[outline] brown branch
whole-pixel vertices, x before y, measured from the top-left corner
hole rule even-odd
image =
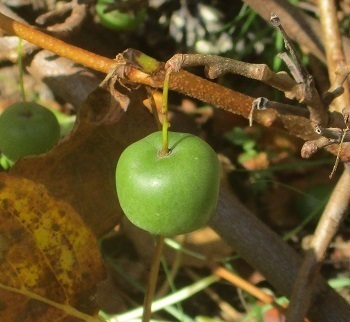
[[[224,187],[222,187],[217,212],[209,225],[251,265],[261,273],[278,291],[287,296],[291,294],[299,269],[301,263],[301,259],[295,251],[289,246],[275,233],[263,223],[243,205],[239,202],[233,194]],[[315,274],[316,282],[312,300],[313,305],[310,307],[308,316],[311,321],[318,322],[327,322],[331,321],[344,322],[348,322],[350,314],[350,306],[342,297],[329,287],[327,283],[319,274]]]
[[[109,73],[118,67],[118,72],[120,77],[128,79],[135,83],[143,84],[158,88],[162,88],[163,83],[164,71],[162,67],[154,73],[148,74],[139,70],[140,66],[134,65],[127,63],[118,55],[118,61],[114,60],[98,55],[68,44],[31,27],[20,23],[0,13],[0,27],[6,31],[62,56],[66,57],[76,62],[85,66],[105,73]],[[252,107],[253,98],[224,87],[204,79],[182,70],[177,73],[172,73],[170,81],[170,89],[198,99],[231,112],[248,118]],[[265,111],[254,113],[254,120],[259,123],[270,127],[273,123],[276,128],[282,128],[290,134],[306,140],[315,139],[315,134],[308,120],[289,115],[279,115],[269,109]],[[344,161],[350,159],[350,146],[344,145],[341,157]],[[333,154],[337,155],[337,149],[329,149]],[[152,64],[156,63],[162,65],[152,58]],[[150,61],[146,60],[142,68]],[[333,119],[340,119],[334,116]]]
[[[170,85],[170,89],[198,99],[215,106],[239,115],[249,118],[254,98],[247,96],[209,81],[196,76],[183,70],[171,74]],[[309,120],[293,115],[283,115],[287,113],[273,113],[270,109],[260,113],[257,111],[254,115],[254,120],[266,126],[274,125],[274,127],[283,129],[292,135],[294,135],[306,140],[316,139],[317,135],[311,126]],[[131,79],[134,82],[161,88],[163,83],[164,69],[153,68],[150,75],[130,66],[142,68],[140,63],[131,61],[141,55],[139,51],[132,49],[128,49],[127,52],[129,66],[126,65],[119,77]],[[344,124],[343,116],[339,113],[335,112],[329,116],[330,124]],[[341,157],[343,161],[350,159],[350,146],[344,144],[342,151]],[[338,151],[335,146],[330,146],[329,151],[336,155]],[[154,74],[153,70],[158,70]]]
[[[347,129],[331,128],[324,128],[320,126],[317,126],[315,130],[317,134],[321,135],[326,138],[329,139],[333,140],[334,143],[340,143],[341,141],[345,142],[349,142],[350,140],[350,133],[347,133]],[[344,132],[345,131],[346,131],[345,135],[343,138]]]
[[[283,37],[285,46],[288,52],[291,57],[288,59],[286,54],[282,54],[282,58],[287,62],[287,66],[289,67],[292,74],[298,82],[302,81],[299,86],[301,90],[299,90],[299,96],[294,96],[301,102],[307,104],[310,114],[310,122],[314,125],[318,125],[327,126],[329,123],[329,119],[326,107],[323,103],[319,94],[317,91],[312,77],[307,70],[303,65],[300,58],[295,49],[293,44],[284,29],[279,18],[275,13],[271,13],[270,21],[274,27],[278,29]]]
[[[117,66],[116,61],[90,52],[68,44],[60,40],[46,34],[29,26],[14,20],[0,13],[0,28],[3,29],[9,33],[15,35],[32,43],[40,47],[56,53],[57,55],[65,57],[77,62],[87,67],[104,73],[108,73]]]
[[[0,27],[6,31],[59,55],[70,59],[89,68],[97,70],[105,73],[109,73],[119,66],[121,69],[120,73],[121,77],[126,77],[134,82],[161,88],[163,84],[164,73],[152,77],[148,74],[144,73],[132,66],[122,66],[126,62],[117,61],[101,56],[95,54],[71,45],[35,29],[31,27],[18,22],[0,13]],[[223,87],[184,71],[171,74],[170,89],[171,89],[202,100],[213,105],[243,116],[248,117],[254,98],[248,96]],[[255,114],[255,121],[269,127],[275,120],[277,116],[273,113],[265,112]]]
[[[300,82],[300,80],[307,86],[305,92],[306,90],[306,96],[308,96],[312,94],[307,92],[309,92],[308,84],[309,86],[309,78],[310,76],[307,70],[303,65],[299,56],[293,44],[288,35],[284,29],[279,18],[276,14],[272,13],[271,14],[270,21],[275,28],[279,30],[280,34],[281,33],[284,40],[285,47],[290,54],[293,62],[294,62],[296,77],[297,82]]]
[[[203,101],[217,107],[244,117],[248,118],[254,98],[240,93],[207,80],[194,75],[184,70],[177,72],[171,73],[170,80],[169,89]],[[159,74],[151,76],[141,71],[129,66],[125,66],[125,69],[121,70],[121,77],[126,78],[134,82],[160,88],[162,88],[164,71],[160,71],[160,76]],[[276,114],[271,111],[257,112],[254,116],[254,120],[259,123],[265,126],[271,126],[276,120]]]
[[[307,251],[291,296],[290,304],[286,322],[300,322],[304,317],[309,307],[315,280],[315,277],[319,271],[330,243],[337,232],[340,224],[344,218],[350,203],[350,165],[347,164],[341,177],[338,182],[324,211],[321,219],[316,229],[315,234],[310,247]],[[324,138],[328,138],[335,142],[340,142],[339,155],[344,142],[349,141],[350,137],[348,130],[348,117],[347,108],[349,104],[349,84],[347,80],[349,73],[344,63],[345,59],[342,49],[341,38],[338,24],[336,6],[334,0],[324,0],[318,2],[320,10],[320,15],[326,48],[327,64],[329,73],[329,77],[332,84],[331,88],[323,95],[323,102],[329,105],[334,99],[334,105],[334,109],[339,112],[342,111],[344,116],[344,125],[339,129],[318,127],[317,130]],[[302,152],[314,152],[323,143],[327,144],[327,140],[312,141],[313,144],[304,145]],[[332,176],[338,164],[339,159],[338,156],[335,165],[330,177]],[[338,95],[340,98],[335,100]],[[346,126],[345,130],[342,129]]]
[[[311,303],[313,292],[317,276],[328,248],[347,212],[350,200],[350,166],[345,164],[345,169],[336,186],[324,211],[321,219],[317,227],[309,249],[306,252],[304,260],[300,269],[298,275],[291,297],[286,322],[298,322],[302,321]],[[336,318],[330,320],[338,321]]]
[[[341,96],[344,92],[344,84],[346,84],[348,77],[350,73],[350,66],[345,64],[342,60],[337,65],[334,76],[332,82],[332,84],[328,91],[326,91],[323,95],[323,100],[326,105],[328,105],[337,97]],[[344,105],[341,107],[347,106],[348,103],[344,102]]]
[[[325,137],[321,137],[317,139],[305,142],[301,150],[301,155],[302,157],[307,159],[314,155],[316,152],[325,147],[335,143],[335,141],[327,138]]]
[[[261,81],[282,91],[291,92],[297,84],[289,75],[283,72],[279,73],[274,73],[266,64],[252,64],[214,55],[188,54],[175,54],[166,64],[165,68],[170,68],[174,71],[178,71],[182,68],[193,66],[205,66],[206,74],[208,78],[213,79],[221,76],[227,73],[237,74],[249,78]]]
[[[253,105],[259,110],[264,110],[267,108],[271,108],[277,111],[281,115],[291,115],[298,116],[306,118],[309,118],[310,114],[308,110],[308,109],[297,106],[292,105],[278,102],[270,100],[264,97],[258,97],[255,101],[254,99]]]
[[[299,68],[298,68],[293,60],[287,53],[283,52],[284,53],[280,53],[276,56],[281,59],[282,59],[288,68],[295,81],[298,83],[302,83],[303,82],[303,78],[300,74]]]
[[[312,78],[306,69],[302,64],[293,45],[281,24],[280,20],[275,14],[271,14],[271,23],[282,33],[286,48],[291,56],[291,62],[289,65],[297,80],[303,80],[300,84],[292,80],[287,74],[277,74],[272,72],[266,65],[260,64],[253,64],[245,63],[232,59],[211,55],[181,54],[174,55],[165,65],[165,69],[170,69],[174,72],[179,72],[181,68],[191,66],[205,66],[207,77],[214,78],[229,72],[250,78],[260,80],[285,92],[287,97],[297,99],[301,102],[306,103],[310,113],[310,120],[312,124],[326,126],[329,124],[329,116],[326,108],[319,94],[316,89]]]
[[[212,225],[223,237],[241,253],[244,258],[265,275],[268,280],[282,293],[289,295],[292,288],[300,260],[297,256],[278,236],[274,234],[253,215],[235,200],[231,193],[221,197],[218,214],[213,220]],[[161,87],[163,70],[154,75],[150,75],[122,62],[118,62],[83,50],[65,43],[30,27],[16,22],[0,14],[0,26],[7,31],[60,55],[71,59],[90,68],[106,73],[118,66],[131,81],[156,87]],[[248,117],[253,98],[236,92],[195,76],[184,71],[180,71],[171,75],[170,88],[202,100],[227,110]],[[310,315],[318,322],[328,321],[333,318],[340,322],[347,321],[350,314],[350,308],[340,296],[328,287],[325,281],[319,278],[315,295],[315,305],[311,308]],[[291,134],[310,139],[314,136],[312,129],[310,129],[308,120],[296,117],[284,116],[277,117],[275,113],[265,112],[256,114],[256,120],[266,125],[270,125],[277,120],[276,125],[287,130]],[[350,156],[349,149],[346,153]]]
[[[337,11],[336,4],[334,0],[323,0],[317,2],[320,10],[320,18],[323,34],[326,52],[328,72],[331,83],[334,83],[336,76],[336,72],[338,68],[339,63],[344,63],[346,60],[342,48],[342,43],[337,16]],[[349,87],[346,81],[344,84],[344,94],[338,99],[334,101],[334,106],[336,111],[340,112],[343,108],[349,104]]]

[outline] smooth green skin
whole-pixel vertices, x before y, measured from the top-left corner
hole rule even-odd
[[[96,12],[100,20],[101,24],[110,29],[115,30],[132,30],[137,28],[143,21],[146,14],[146,8],[141,10],[134,15],[129,13],[120,12],[119,10],[114,10],[107,13],[104,12],[107,5],[109,4],[113,4],[115,0],[99,0],[95,6]]]
[[[33,102],[18,102],[8,107],[0,116],[0,150],[7,158],[14,162],[22,156],[35,155],[47,152],[56,144],[60,136],[60,127],[56,117],[52,112],[43,106]]]
[[[205,141],[191,134],[169,132],[169,146],[171,153],[165,157],[158,156],[162,146],[162,132],[155,132],[126,148],[119,159],[116,171],[116,184],[119,201],[124,212],[130,221],[137,226],[153,234],[170,235],[176,235],[188,233],[203,227],[214,213],[218,199],[220,170],[217,155]]]

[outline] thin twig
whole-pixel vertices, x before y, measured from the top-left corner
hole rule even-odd
[[[15,35],[32,43],[55,53],[61,56],[77,61],[85,66],[102,72],[107,73],[117,66],[117,62],[113,60],[90,52],[68,44],[20,22],[14,20],[0,13],[0,27],[9,33]]]
[[[306,118],[310,117],[309,116],[309,111],[305,108],[288,104],[278,102],[270,100],[264,97],[258,97],[253,103],[258,110],[263,110],[267,108],[271,108],[277,111],[282,115],[289,115],[300,116]]]
[[[348,131],[348,129],[345,129],[343,132],[343,133],[339,146],[338,154],[337,154],[335,163],[334,164],[332,171],[329,176],[330,179],[332,179],[334,174],[336,171],[339,164],[340,159],[340,155],[342,150],[344,139]]]
[[[332,84],[328,91],[323,94],[323,100],[325,104],[329,105],[335,98],[340,96],[344,93],[345,89],[345,87],[348,87],[347,79],[350,73],[350,66],[346,64],[345,63],[344,61],[340,61],[337,65],[337,67],[335,71],[335,73],[332,79]],[[348,104],[344,98],[343,106],[342,107],[349,105]]]
[[[331,83],[335,82],[337,68],[339,63],[346,61],[342,48],[342,43],[338,20],[337,17],[337,8],[335,0],[324,0],[318,1],[318,5],[320,12],[320,20],[322,28],[327,60],[327,64],[329,76]],[[339,112],[346,106],[349,104],[349,87],[347,81],[344,84],[344,94],[338,99],[334,101],[334,105],[335,109]]]
[[[274,73],[266,64],[252,64],[239,61],[234,59],[213,55],[189,54],[176,54],[166,62],[166,68],[171,67],[174,72],[178,71],[182,68],[193,66],[205,66],[205,71],[208,78],[213,79],[221,76],[225,74],[230,73],[244,76],[245,77],[261,81],[282,91],[289,92],[293,91],[293,90],[297,84],[289,75],[283,72],[279,73]]]
[[[298,322],[302,321],[306,314],[311,303],[312,295],[314,288],[315,281],[325,256],[325,254],[348,210],[350,199],[350,167],[347,163],[343,172],[328,202],[321,219],[317,227],[312,241],[310,247],[307,251],[302,265],[299,271],[297,279],[293,289],[287,316],[286,322]]]
[[[302,158],[308,159],[309,158],[316,153],[320,149],[335,143],[335,141],[331,139],[329,139],[325,137],[321,137],[315,140],[306,141],[303,146],[301,150],[301,154]]]
[[[291,57],[291,59],[287,59],[286,55],[282,55],[282,58],[287,62],[287,66],[289,67],[297,82],[301,81],[300,86],[302,89],[301,93],[298,98],[300,102],[307,104],[307,106],[310,112],[310,120],[314,125],[318,125],[327,126],[329,122],[329,116],[321,98],[315,87],[313,79],[307,70],[303,65],[299,56],[295,49],[293,44],[289,38],[282,25],[278,16],[271,12],[270,20],[274,27],[278,29],[282,35],[287,50]]]
[[[286,309],[280,305],[275,301],[274,297],[264,292],[254,285],[248,282],[242,278],[235,274],[220,266],[213,267],[213,273],[217,276],[228,281],[229,282],[243,290],[244,290],[255,297],[259,300],[266,304],[270,304],[278,310],[281,314],[286,315]]]
[[[215,302],[221,310],[222,312],[222,316],[224,316],[230,321],[234,321],[238,320],[242,317],[242,313],[238,312],[231,304],[220,297],[220,296],[215,289],[214,291],[211,286],[205,289],[204,288],[204,293],[209,296],[211,300]],[[187,274],[193,279],[191,280],[197,280],[201,277],[196,273],[195,273],[193,269],[186,269]]]
[[[333,143],[348,142],[350,141],[350,133],[346,131],[344,135],[344,131],[343,129],[335,128],[324,128],[320,126],[317,126],[315,129],[316,133],[325,137],[333,140]]]
[[[162,253],[163,248],[164,244],[164,236],[160,235],[156,235],[156,247],[153,255],[151,269],[149,273],[147,288],[146,294],[144,299],[143,312],[142,322],[149,322],[151,317],[152,311],[152,304],[153,298],[155,291],[157,280]]]
[[[307,70],[303,65],[299,56],[292,42],[281,24],[279,17],[273,13],[272,12],[270,20],[274,27],[278,29],[282,35],[287,50],[291,55],[294,63],[297,82],[300,80],[307,86],[306,89],[306,96],[312,95],[308,86],[310,76]]]
[[[284,53],[280,53],[276,56],[278,57],[284,61],[288,68],[294,79],[297,83],[303,83],[303,77],[300,72],[300,67],[299,69],[296,63],[287,53],[283,52]]]

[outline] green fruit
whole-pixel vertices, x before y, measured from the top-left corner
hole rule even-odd
[[[54,114],[46,108],[34,102],[18,102],[8,107],[0,116],[0,150],[6,157],[12,161],[15,161],[23,156],[40,154],[49,151],[59,139],[60,135],[60,126]]]
[[[109,12],[105,12],[106,8],[108,8],[108,5],[116,3],[114,0],[99,0],[96,5],[95,8],[101,24],[110,29],[115,30],[133,30],[137,28],[141,24],[145,17],[146,13],[146,8],[141,9],[135,13],[129,12],[122,12],[118,10],[114,10]]]
[[[169,132],[169,143],[170,155],[160,156],[159,152],[162,147],[162,132],[156,132],[127,147],[119,159],[116,171],[116,187],[120,204],[126,215],[133,224],[153,234],[170,235],[177,235],[191,232],[204,226],[214,213],[217,204],[219,187],[219,162],[216,154],[206,142],[191,134]]]

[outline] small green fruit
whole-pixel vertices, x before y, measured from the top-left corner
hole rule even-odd
[[[122,12],[118,10],[114,10],[109,12],[105,12],[106,8],[110,5],[116,2],[113,0],[99,0],[96,5],[95,8],[101,24],[110,29],[119,31],[120,30],[133,30],[137,28],[141,24],[145,17],[146,13],[146,8],[142,8],[135,13],[130,12]]]
[[[206,142],[191,134],[169,132],[169,144],[170,154],[166,156],[160,156],[159,152],[162,146],[162,132],[156,132],[127,147],[119,159],[116,171],[116,184],[118,197],[122,208],[129,220],[137,226],[153,234],[170,235],[178,235],[194,231],[204,226],[214,213],[217,204],[219,188],[219,162],[216,154]]]
[[[54,114],[46,108],[34,102],[18,102],[8,107],[0,116],[0,150],[6,157],[12,161],[15,161],[23,156],[40,154],[49,151],[59,139],[60,135],[60,126]]]

